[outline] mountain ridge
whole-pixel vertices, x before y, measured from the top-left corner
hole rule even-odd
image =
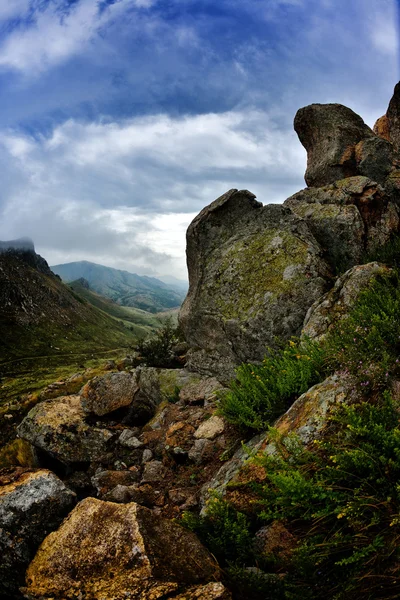
[[[172,286],[167,284],[156,278],[147,276],[141,276],[125,270],[121,270],[88,261],[77,261],[51,266],[52,270],[66,282],[71,282],[83,278],[87,280],[92,290],[106,297],[123,306],[134,307],[154,313],[173,308],[179,307],[183,300],[185,293]]]

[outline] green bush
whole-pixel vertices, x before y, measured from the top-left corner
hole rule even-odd
[[[162,325],[152,337],[139,341],[135,349],[139,353],[142,360],[147,366],[162,367],[166,368],[175,366],[175,360],[172,348],[179,340],[179,333],[171,318],[167,318]]]
[[[257,430],[265,430],[269,424],[291,404],[296,397],[307,391],[310,387],[323,379],[325,373],[324,362],[324,351],[317,343],[305,339],[301,344],[292,340],[283,350],[271,351],[261,365],[244,364],[237,369],[236,380],[231,383],[230,392],[220,398],[220,411],[228,421],[234,424]]]

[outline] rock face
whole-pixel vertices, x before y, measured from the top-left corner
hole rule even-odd
[[[83,408],[88,412],[101,416],[123,407],[128,406],[132,403],[135,394],[139,389],[135,379],[130,373],[124,372],[110,373],[101,377],[96,377],[87,383],[81,391]]]
[[[342,319],[346,317],[354,305],[360,293],[364,290],[379,276],[388,275],[391,270],[385,266],[375,262],[364,265],[358,265],[354,267],[337,280],[333,288],[328,292],[309,309],[305,321],[302,336],[317,340],[322,340],[329,331],[333,327]]]
[[[30,442],[36,447],[44,450],[65,464],[100,460],[108,451],[108,443],[114,435],[109,430],[89,426],[85,420],[86,414],[83,409],[80,396],[66,396],[42,402],[32,409],[19,426],[17,430],[20,437]]]
[[[398,153],[400,149],[400,82],[395,86],[393,95],[387,111],[385,115],[377,120],[374,127],[374,132],[382,138],[391,142],[392,143],[396,153]]]
[[[300,109],[295,116],[294,128],[307,152],[307,167],[305,178],[307,185],[311,187],[320,187],[344,178],[359,174],[355,153],[356,145],[366,140],[375,138],[373,131],[365,124],[361,117],[345,106],[338,104],[313,104]],[[362,152],[377,155],[377,148],[370,147]],[[380,144],[388,143],[380,139]]]
[[[31,470],[19,468],[13,470],[0,470],[0,598],[10,599],[17,596],[18,589],[24,582],[24,572],[40,544],[47,534],[56,529],[75,503],[75,495],[52,473],[46,470]]]
[[[333,268],[345,270],[361,262],[365,254],[386,243],[394,233],[399,231],[399,214],[396,204],[388,193],[378,184],[365,176],[358,176],[341,180],[323,188],[307,188],[295,194],[285,201],[284,205],[290,207],[294,213],[306,221],[315,237],[321,245],[324,250],[326,258]]]
[[[180,597],[196,598],[195,590],[201,588],[200,584],[218,581],[220,574],[215,561],[194,535],[174,523],[158,518],[149,510],[134,503],[122,505],[86,498],[75,508],[57,532],[49,535],[43,542],[26,575],[26,597],[32,599],[45,598],[59,600],[85,598],[89,600],[124,600],[128,598],[166,598]],[[221,584],[213,590],[209,588],[211,598],[223,598]],[[184,595],[187,587],[192,595]]]
[[[285,339],[299,333],[306,313],[310,305],[327,289],[330,271],[322,257],[320,247],[304,221],[285,207],[278,205],[262,206],[249,191],[230,190],[203,210],[190,225],[187,234],[187,259],[190,285],[188,294],[180,313],[180,322],[191,349],[188,355],[188,363],[191,368],[205,374],[214,375],[225,382],[234,375],[234,366],[244,361],[262,360],[267,345],[273,345],[276,336]]]

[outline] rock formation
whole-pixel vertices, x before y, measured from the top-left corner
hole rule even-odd
[[[231,190],[203,210],[190,225],[187,234],[187,258],[190,284],[188,294],[180,312],[180,322],[191,349],[188,360],[190,368],[209,375],[217,374],[222,381],[229,381],[234,374],[234,366],[246,361],[262,360],[266,346],[273,345],[276,337],[286,339],[299,333],[308,308],[329,286],[331,272],[322,255],[322,250],[306,223],[287,208],[279,205],[262,206],[249,191]]]

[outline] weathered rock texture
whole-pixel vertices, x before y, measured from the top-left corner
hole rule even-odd
[[[202,584],[218,581],[220,574],[215,561],[194,535],[174,523],[158,518],[149,510],[134,503],[120,505],[87,498],[75,508],[57,532],[51,534],[45,539],[27,572],[26,598],[47,598],[57,600],[85,598],[89,600],[123,600],[130,598],[150,599],[180,597],[196,598],[195,591]],[[221,585],[213,589],[209,588],[210,598],[223,598]],[[188,588],[191,595],[186,596],[182,593]]]
[[[393,145],[394,148],[397,154],[400,149],[400,82],[395,86],[393,95],[389,104],[389,106],[385,115],[377,120],[374,127],[374,132],[379,136],[386,140],[390,141]]]
[[[30,442],[35,446],[47,452],[65,464],[81,462],[99,461],[108,452],[108,443],[114,435],[106,429],[89,426],[85,420],[87,415],[83,409],[80,396],[66,396],[47,401],[41,402],[29,412],[17,429],[19,436]]]
[[[326,258],[334,269],[343,271],[361,262],[366,254],[385,244],[393,234],[399,231],[399,214],[396,204],[384,188],[367,177],[359,176],[343,179],[323,188],[307,188],[295,194],[286,200],[284,205],[290,207],[294,213],[306,221],[315,237],[321,245],[324,250]]]
[[[24,584],[24,573],[29,563],[32,559],[39,545],[48,533],[56,529],[75,503],[75,495],[52,473],[46,470],[31,470],[19,468],[13,470],[0,470],[0,598],[9,599],[17,596],[19,586]]]
[[[191,348],[188,357],[189,367],[205,374],[216,374],[222,381],[229,380],[234,374],[234,366],[244,361],[257,361],[263,358],[266,346],[273,345],[276,337],[284,339],[299,333],[308,308],[327,289],[330,271],[322,257],[320,247],[304,221],[296,216],[287,208],[280,205],[262,206],[249,191],[230,190],[203,210],[190,225],[187,234],[187,258],[190,285],[188,294],[180,313],[180,321]]]
[[[325,336],[337,323],[348,315],[358,298],[361,292],[365,290],[377,277],[388,275],[391,270],[385,266],[375,262],[362,265],[357,265],[347,272],[337,280],[333,288],[320,299],[315,302],[308,312],[305,321],[302,336],[317,340],[322,340]]]
[[[376,136],[372,130],[365,124],[361,117],[345,106],[338,104],[313,104],[300,109],[297,113],[294,122],[294,128],[307,152],[307,167],[305,179],[308,186],[317,187],[323,186],[344,178],[360,174],[365,175],[379,181],[383,180],[391,169],[392,153],[391,143]]]
[[[130,373],[124,372],[117,372],[94,378],[85,385],[81,392],[83,408],[87,411],[97,415],[102,416],[120,408],[128,406],[133,402],[134,395],[139,389],[135,379]]]

